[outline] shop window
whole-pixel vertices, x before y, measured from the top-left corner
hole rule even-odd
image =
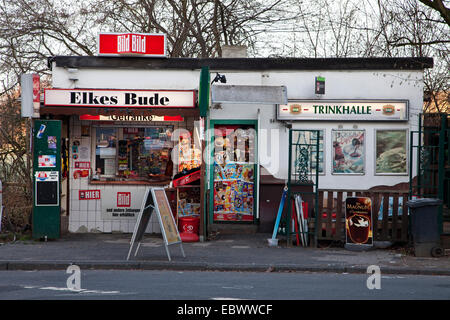
[[[97,128],[96,131],[96,165],[97,173],[102,175],[111,176],[115,175],[116,171],[116,159],[117,137],[117,128]]]
[[[199,168],[201,166],[202,156],[201,150],[195,146],[195,144],[189,132],[185,132],[180,135],[178,141],[178,172],[188,171]]]
[[[171,156],[171,152],[173,145],[171,138],[173,130],[173,126],[162,126],[160,127],[154,127],[96,128],[96,162],[97,174],[117,177],[123,179],[136,179],[141,180],[166,179],[172,177]]]

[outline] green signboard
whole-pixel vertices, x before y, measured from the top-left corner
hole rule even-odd
[[[57,120],[35,120],[33,132],[33,205],[32,232],[33,238],[43,238],[54,239],[60,237],[60,190],[61,168],[61,151],[60,147],[61,133],[61,121]]]

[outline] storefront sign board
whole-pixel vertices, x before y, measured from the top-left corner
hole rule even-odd
[[[195,108],[195,94],[194,90],[132,90],[96,89],[60,89],[50,88],[44,90],[44,105],[49,106],[82,107],[109,108]]]
[[[166,57],[166,34],[134,33],[99,33],[98,38],[98,55],[105,56],[127,56],[132,55],[144,57]]]
[[[161,116],[151,115],[147,116],[143,115],[110,115],[106,116],[102,115],[80,115],[80,120],[101,121],[109,121],[132,122],[153,122],[158,121],[183,122],[185,117],[179,116]]]
[[[241,104],[267,104],[271,105],[278,104],[284,104],[288,103],[287,94],[287,88],[284,86],[262,86],[240,85],[213,85],[211,88],[211,104],[219,103]]]
[[[408,100],[290,100],[288,104],[281,104],[277,106],[277,120],[318,120],[357,121],[408,121]]]

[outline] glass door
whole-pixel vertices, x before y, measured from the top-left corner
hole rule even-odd
[[[211,189],[213,220],[215,222],[253,222],[255,213],[256,159],[256,154],[255,150],[256,144],[256,125],[243,123],[237,124],[231,123],[215,123],[212,120],[212,128],[214,128],[213,144],[212,179],[212,191]],[[255,121],[248,121],[251,123]]]

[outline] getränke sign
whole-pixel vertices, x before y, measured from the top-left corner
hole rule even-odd
[[[45,106],[59,106],[82,107],[101,107],[112,108],[116,107],[135,108],[195,108],[195,94],[193,90],[176,90],[172,91],[166,90],[128,90],[88,89],[45,89],[44,94],[44,102]]]
[[[165,34],[130,33],[99,33],[98,38],[98,55],[108,56],[137,55],[145,57],[166,57],[166,38]]]
[[[290,100],[287,105],[277,105],[277,120],[328,120],[351,121],[355,120],[364,121],[408,121],[408,100],[294,100]]]

